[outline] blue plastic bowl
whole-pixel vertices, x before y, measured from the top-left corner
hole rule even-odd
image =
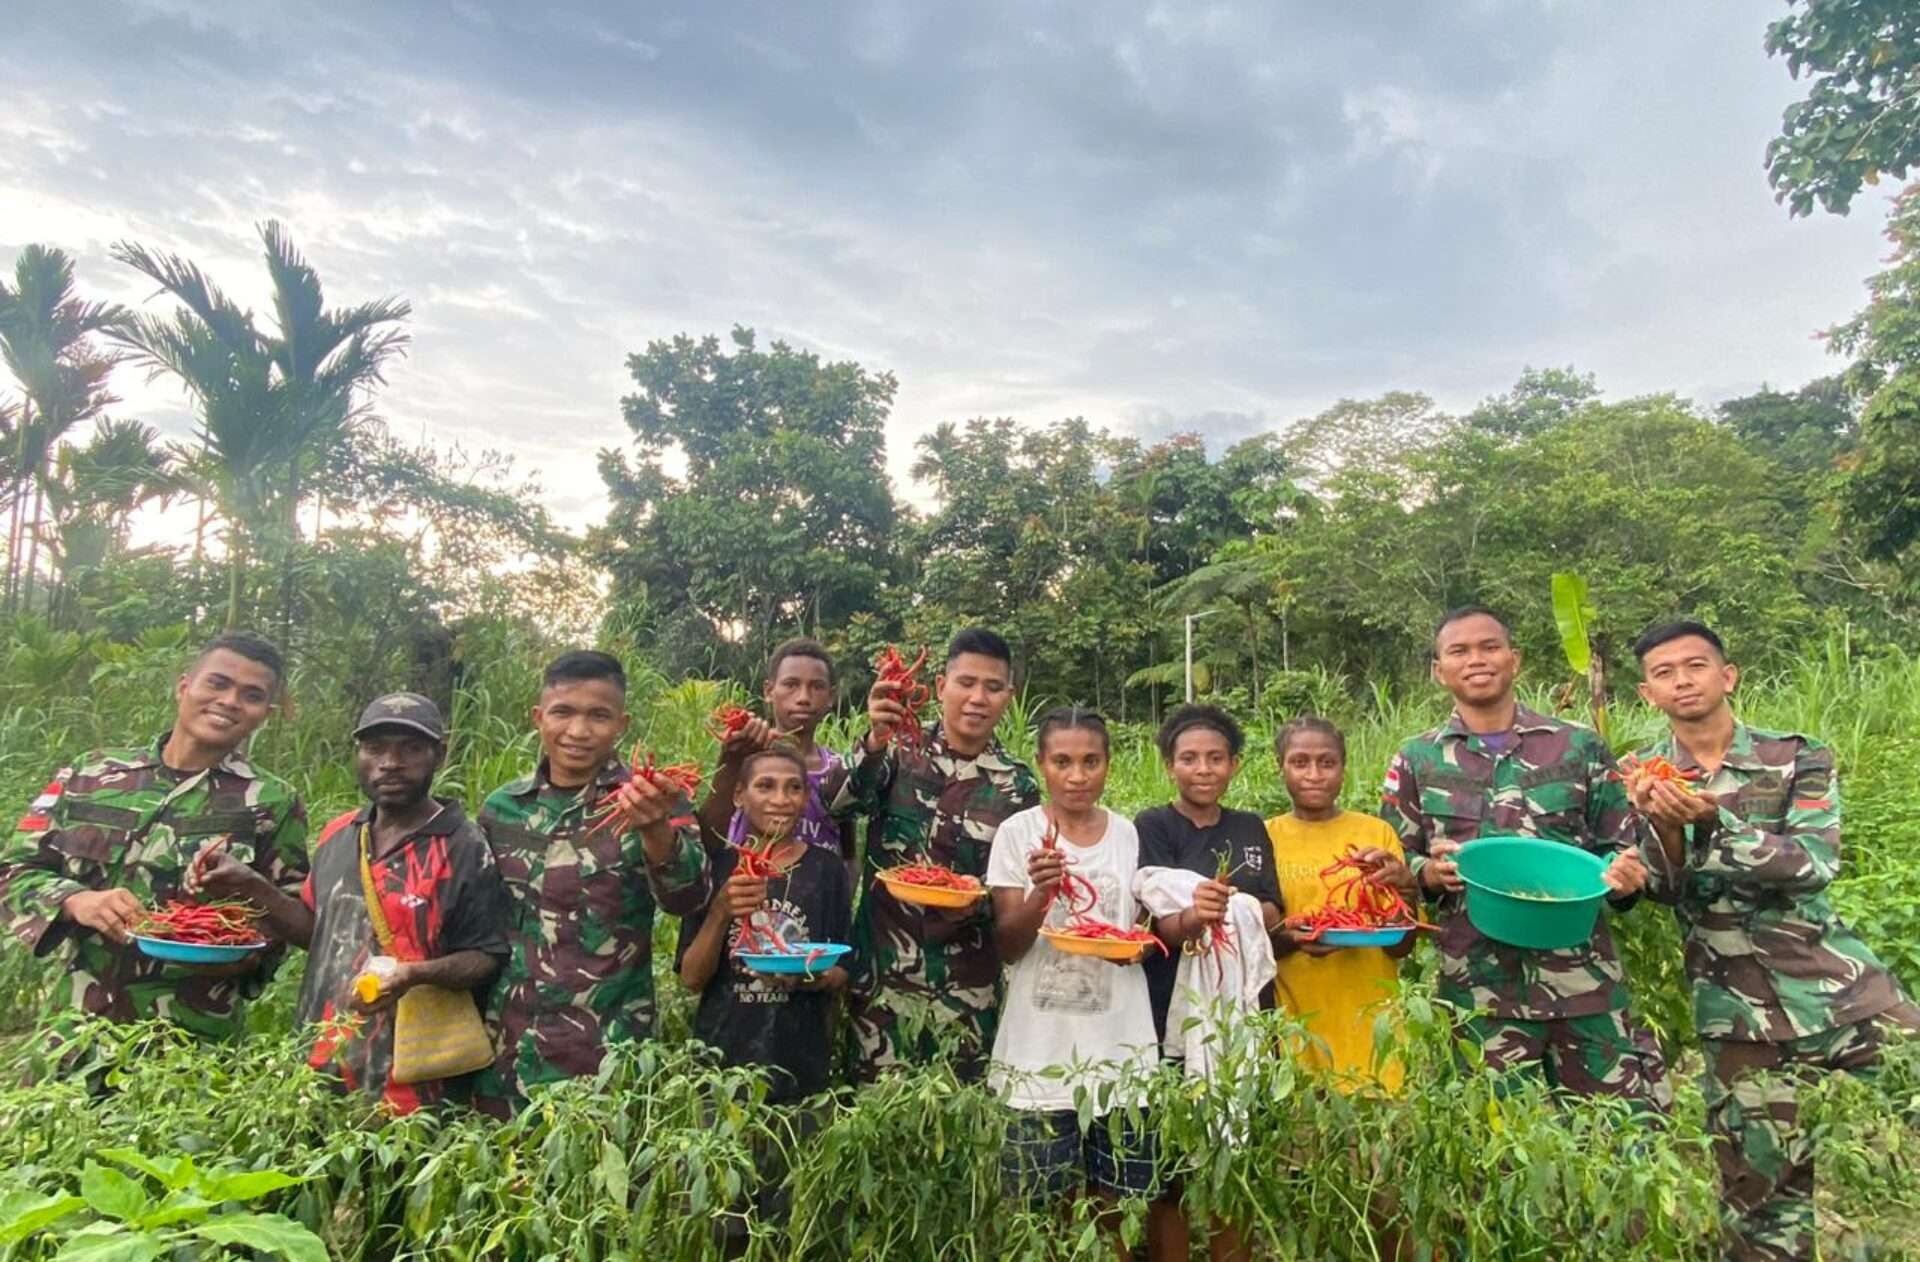
[[[1327,929],[1317,941],[1325,945],[1340,947],[1385,947],[1400,944],[1414,929],[1410,928],[1365,930],[1343,929]]]
[[[150,937],[135,935],[133,940],[143,954],[163,961],[196,964],[221,964],[237,962],[267,947],[268,943],[232,946],[191,944]]]
[[[792,953],[738,953],[738,958],[753,971],[770,974],[812,975],[830,968],[851,950],[850,945],[800,942],[791,944]],[[808,964],[809,956],[816,950],[821,953]]]

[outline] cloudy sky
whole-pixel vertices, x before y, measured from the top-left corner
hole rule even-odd
[[[914,437],[940,421],[988,413],[1042,423],[1073,414],[1146,436],[1201,427],[1228,437],[1283,425],[1343,397],[1418,388],[1459,409],[1506,387],[1525,365],[1578,365],[1615,395],[1670,388],[1707,401],[1832,370],[1811,332],[1853,310],[1879,253],[1884,198],[1863,199],[1852,218],[1789,222],[1765,185],[1761,152],[1795,86],[1760,43],[1780,5],[1546,2],[1141,4],[1121,0],[643,5],[446,0],[287,6],[183,0],[25,0],[0,43],[0,266],[35,239],[73,251],[87,290],[133,304],[147,289],[105,254],[122,237],[189,254],[250,302],[265,296],[253,224],[282,218],[341,303],[398,294],[414,303],[414,346],[379,405],[402,436],[501,448],[540,472],[553,508],[576,526],[600,513],[594,451],[623,440],[624,355],[653,338],[735,325],[899,375],[890,454],[903,473]],[[182,400],[127,375],[127,410],[184,434]]]

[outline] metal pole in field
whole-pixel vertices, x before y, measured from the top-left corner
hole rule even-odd
[[[1185,702],[1191,704],[1194,699],[1192,660],[1194,614],[1189,614],[1184,617],[1185,631]]]

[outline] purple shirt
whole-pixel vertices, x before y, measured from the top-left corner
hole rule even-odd
[[[825,846],[840,854],[842,845],[842,823],[829,813],[826,805],[837,793],[845,774],[845,762],[837,753],[823,747],[818,747],[821,763],[818,769],[809,768],[807,772],[808,794],[806,806],[794,829],[794,838],[806,844]],[[748,840],[748,828],[744,812],[736,809],[730,820],[727,841],[738,846]]]

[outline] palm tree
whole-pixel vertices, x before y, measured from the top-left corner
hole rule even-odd
[[[11,457],[7,490],[10,518],[6,600],[10,609],[29,597],[37,558],[39,499],[49,461],[62,435],[117,400],[107,390],[107,378],[121,354],[100,350],[92,336],[116,331],[129,314],[116,305],[81,301],[74,291],[74,262],[64,251],[32,243],[15,260],[13,287],[0,280],[0,357],[23,392],[7,432]],[[23,524],[28,487],[36,490],[33,527]],[[19,551],[24,538],[29,547],[24,563]]]
[[[62,445],[46,483],[46,496],[53,518],[45,540],[59,567],[60,583],[53,606],[71,602],[81,583],[115,556],[126,553],[131,517],[143,505],[158,500],[163,507],[167,500],[187,489],[157,431],[137,421],[101,419],[86,446]]]
[[[197,436],[219,471],[215,487],[227,528],[229,571],[228,626],[239,622],[242,581],[251,553],[278,551],[282,560],[282,617],[290,620],[293,549],[298,540],[298,509],[310,475],[333,446],[350,439],[369,406],[355,392],[384,382],[384,364],[405,349],[408,334],[393,326],[410,315],[409,305],[394,298],[328,311],[317,272],[301,257],[277,221],[260,225],[274,296],[275,329],[266,333],[190,261],[128,242],[114,246],[114,257],[148,275],[180,304],[169,320],[143,314],[127,324],[121,339],[154,374],[174,375],[193,398],[200,414]]]

